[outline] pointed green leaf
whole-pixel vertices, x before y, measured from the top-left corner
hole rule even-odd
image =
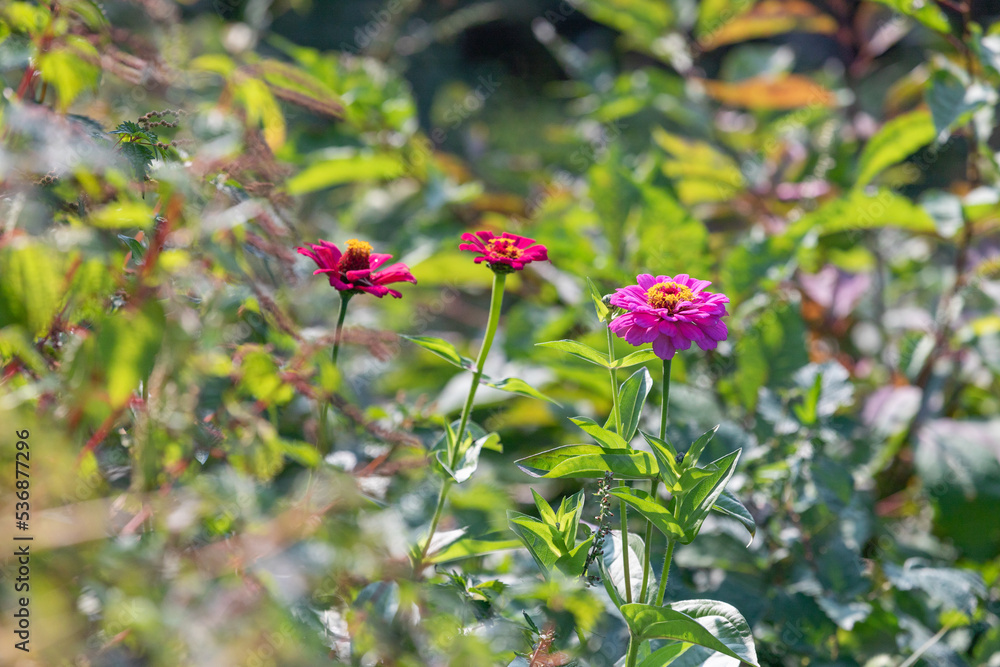
[[[573,549],[576,544],[576,539],[585,502],[585,491],[581,490],[575,494],[563,498],[555,518],[557,527],[560,531],[568,548]]]
[[[587,276],[586,281],[591,298],[593,302],[598,319],[602,322],[607,321],[609,313],[610,312],[608,307],[603,301],[603,296],[593,281]]]
[[[881,171],[905,159],[934,140],[937,134],[931,114],[924,110],[919,110],[900,115],[886,123],[866,144],[859,160],[857,180],[854,187],[861,188],[871,182]]]
[[[698,459],[706,446],[712,439],[718,430],[720,425],[717,425],[698,438],[692,445],[685,454],[684,458],[681,465],[681,469],[688,469],[697,465]]]
[[[623,487],[612,488],[610,493],[638,511],[668,538],[679,539],[684,537],[684,529],[667,509],[655,498],[645,491]]]
[[[678,520],[685,526],[686,537],[680,541],[684,544],[688,544],[696,537],[706,516],[724,490],[726,485],[734,472],[741,450],[737,450],[712,463],[702,469],[711,473],[699,481],[679,498],[679,507],[677,513]]]
[[[478,462],[481,451],[484,447],[491,448],[499,441],[499,435],[495,433],[484,434],[474,439],[474,435],[468,430],[459,448],[454,471],[449,464],[446,451],[438,451],[436,456],[443,469],[459,484],[468,480],[474,473],[478,466]]]
[[[711,509],[716,512],[737,520],[747,529],[751,536],[751,539],[747,546],[752,542],[756,532],[756,524],[754,518],[748,511],[741,501],[728,491],[724,490],[715,502]]]
[[[673,663],[675,659],[679,657],[689,649],[692,645],[682,642],[673,642],[655,651],[639,664],[639,667],[666,667]]]
[[[628,449],[628,444],[621,436],[614,432],[602,427],[592,419],[584,417],[572,417],[571,421],[593,437],[597,442],[606,447],[614,449]]]
[[[643,349],[629,354],[611,363],[611,368],[625,368],[659,359],[652,349]]]
[[[571,340],[559,340],[539,343],[535,345],[565,352],[596,365],[608,368],[610,365],[607,355],[589,346],[579,342]]]
[[[531,491],[537,509],[538,509],[541,520],[548,525],[555,526],[557,522],[556,514],[546,500],[532,488]]]
[[[555,529],[527,515],[509,509],[507,513],[509,527],[525,546],[542,571],[547,577],[552,568],[565,550],[561,537]]]
[[[620,610],[632,635],[641,641],[662,638],[703,646],[756,667],[758,663],[751,632],[745,620],[732,606],[721,602],[709,600],[690,600],[663,607],[636,603],[623,605]]]
[[[680,478],[681,472],[677,459],[678,456],[676,450],[668,441],[662,440],[645,432],[640,431],[644,438],[651,447],[659,465],[659,474],[661,479],[665,484],[668,490],[674,491]]]
[[[631,375],[622,385],[619,395],[619,399],[622,421],[622,431],[621,435],[626,442],[630,441],[636,432],[646,399],[652,387],[652,378],[647,368],[641,368]]]
[[[641,451],[605,448],[595,445],[569,445],[550,450],[518,460],[516,464],[525,472],[535,477],[558,478],[603,478],[606,472],[611,472],[617,479],[649,479],[655,476],[658,470],[655,459],[650,454]]]
[[[504,539],[498,535],[487,538],[473,538],[463,537],[448,545],[428,558],[426,562],[435,563],[441,563],[475,557],[506,550],[516,549],[522,546],[522,541],[518,539]]]
[[[444,340],[433,337],[400,335],[404,339],[410,341],[423,348],[448,361],[458,367],[467,370],[471,370],[475,368],[474,361],[461,355],[455,347],[450,343]]]
[[[542,393],[534,388],[525,381],[518,378],[507,378],[502,380],[496,381],[484,375],[480,380],[481,384],[503,391],[539,399],[544,400],[559,406],[558,402]]]

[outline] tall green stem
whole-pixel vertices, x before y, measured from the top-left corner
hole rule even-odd
[[[672,359],[664,359],[663,364],[663,375],[662,384],[660,426],[659,436],[661,440],[665,440],[669,411],[669,398],[671,365]],[[667,536],[668,541],[657,597],[656,606],[662,606],[670,569],[673,554],[676,544],[675,538]],[[649,559],[647,551],[647,566]]]
[[[627,603],[632,603],[632,596],[630,572],[630,555],[628,545],[628,534],[627,525],[628,521],[627,510],[627,505],[624,500],[620,500],[621,535],[622,555],[626,598]],[[617,433],[621,435],[623,430],[617,380],[617,369],[609,368],[611,384],[613,408],[613,416]],[[607,336],[610,361],[615,362],[615,356],[612,333],[609,326],[607,330]]]
[[[631,635],[630,638],[625,665],[627,667],[635,667],[637,663],[638,653],[641,642],[642,641]]]
[[[349,292],[341,292],[341,304],[335,332],[335,337],[332,355],[332,363],[336,366],[338,359],[342,337],[343,327],[347,311],[348,303],[353,295]]]
[[[662,606],[670,570],[673,553],[677,542],[673,538],[668,538],[668,544],[664,559],[662,574],[656,600],[656,606]]]
[[[663,360],[663,367],[661,391],[661,404],[659,438],[665,440],[666,429],[668,418],[668,404],[670,384],[671,360]],[[645,537],[645,547],[643,577],[640,597],[640,601],[644,603],[646,599],[647,588],[651,566],[651,556],[652,522],[647,521]],[[658,486],[660,481],[658,477],[652,480],[650,494],[655,499],[657,495]]]
[[[498,328],[505,286],[506,274],[494,272],[489,317],[484,338],[481,345],[468,395],[462,410],[460,422],[451,451],[450,468],[454,470],[473,407],[476,393],[481,380],[486,359],[490,350]],[[435,511],[432,517],[429,532],[414,563],[414,573],[419,572],[422,568],[432,539],[441,517],[448,493],[454,482],[446,477],[440,490]]]

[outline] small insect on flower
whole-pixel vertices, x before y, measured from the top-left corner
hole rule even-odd
[[[311,258],[319,267],[313,274],[327,274],[330,285],[339,291],[355,294],[364,292],[381,298],[389,293],[396,298],[401,298],[402,294],[396,290],[386,287],[387,284],[399,282],[417,283],[406,264],[397,263],[380,270],[377,270],[393,255],[373,253],[371,244],[353,239],[346,242],[347,250],[342,252],[336,245],[320,239],[319,245],[309,244],[309,249],[302,247],[297,248],[298,253]]]
[[[481,255],[475,258],[475,263],[485,262],[495,273],[510,273],[521,270],[532,261],[548,261],[547,249],[544,245],[538,244],[532,239],[508,233],[498,236],[488,231],[479,231],[474,234],[466,233],[461,236],[464,243],[459,245],[460,250],[478,253]]]
[[[719,341],[727,339],[728,330],[721,318],[728,315],[725,305],[730,299],[725,295],[703,291],[712,283],[704,280],[696,280],[683,273],[673,277],[639,274],[635,285],[617,289],[610,301],[613,305],[628,311],[615,318],[609,326],[617,336],[636,346],[651,342],[654,353],[661,359],[672,359],[677,350],[687,350],[694,341],[703,350],[715,349]]]

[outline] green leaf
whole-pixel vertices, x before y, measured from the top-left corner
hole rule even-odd
[[[401,335],[402,338],[411,342],[427,350],[448,361],[454,365],[465,370],[473,370],[476,362],[461,355],[452,344],[444,340],[434,337]]]
[[[931,114],[924,110],[919,110],[903,114],[889,121],[869,140],[861,154],[858,169],[858,177],[854,187],[859,188],[865,186],[884,169],[901,161],[932,142],[939,133]]]
[[[698,438],[691,446],[685,454],[680,467],[685,470],[693,467],[697,465],[698,459],[706,446],[713,438],[720,426],[717,425]]]
[[[636,432],[644,405],[653,383],[650,373],[646,368],[641,368],[634,373],[622,384],[619,394],[619,400],[622,422],[622,431],[621,435],[626,442],[630,441]]]
[[[554,349],[565,352],[596,365],[606,368],[611,367],[608,356],[589,346],[572,340],[559,340],[539,343],[535,344],[539,346]]]
[[[264,405],[282,405],[287,403],[295,397],[295,390],[291,385],[282,380],[279,367],[270,353],[265,351],[259,347],[255,349],[251,346],[244,346],[243,350],[248,350],[242,357],[240,365],[240,374],[239,387]]]
[[[612,449],[628,449],[628,443],[619,435],[613,431],[604,428],[592,419],[584,417],[574,417],[569,419],[594,438],[599,443],[603,446]]]
[[[363,181],[395,179],[405,173],[406,165],[399,155],[387,153],[364,153],[349,149],[339,150],[337,156],[308,166],[288,181],[286,186],[289,194],[298,195],[342,184]]]
[[[809,231],[815,231],[821,236],[836,233],[888,227],[894,227],[917,233],[936,234],[936,226],[933,219],[921,208],[906,198],[885,188],[871,194],[861,190],[852,190],[846,197],[827,202],[815,211],[807,214],[791,225],[786,234],[794,238],[800,238]]]
[[[537,390],[523,380],[518,378],[508,378],[497,381],[483,375],[480,379],[480,383],[493,388],[500,390],[546,401],[558,406],[558,402]]]
[[[556,527],[562,532],[566,545],[571,549],[575,548],[577,535],[585,501],[585,493],[583,489],[570,496],[564,497],[556,514]]]
[[[935,131],[939,134],[946,132],[967,121],[970,114],[987,104],[996,103],[996,92],[981,84],[967,85],[954,74],[947,71],[938,71],[933,74],[927,93],[927,102],[932,114]]]
[[[21,326],[14,325],[0,328],[0,360],[4,365],[16,357],[27,367],[35,373],[40,375],[46,373],[47,365],[44,359],[32,343],[32,339]]]
[[[609,367],[617,369],[629,367],[659,359],[652,349],[644,349],[629,354],[611,363]]]
[[[143,257],[145,252],[145,247],[136,239],[119,233],[118,237],[131,251],[133,260],[138,263]]]
[[[622,553],[621,531],[613,530],[606,536],[600,561],[603,565],[602,576],[614,591],[613,599],[617,598],[624,601],[626,596],[624,569],[624,561]],[[629,532],[628,537],[629,565],[629,574],[633,600],[638,599],[641,589],[645,545],[644,541],[640,536]],[[656,581],[651,581],[651,589],[656,590]],[[651,580],[655,578],[651,571]]]
[[[149,229],[153,224],[155,217],[151,208],[142,202],[118,202],[109,204],[94,211],[90,215],[88,220],[94,227],[106,229],[135,228]]]
[[[577,577],[581,575],[593,537],[588,538],[575,547],[569,548],[558,528],[523,514],[511,510],[507,512],[509,526],[522,542],[547,577],[554,568],[571,577]]]
[[[707,465],[701,472],[708,473],[691,488],[685,489],[679,499],[679,506],[676,513],[677,519],[684,525],[686,536],[680,541],[686,545],[695,539],[706,517],[734,473],[741,450],[737,450]],[[694,468],[687,472],[693,472],[699,470]]]
[[[555,528],[524,514],[508,509],[507,514],[509,527],[524,545],[541,570],[547,576],[565,549],[561,536]]]
[[[747,529],[751,536],[750,542],[748,542],[747,547],[751,543],[756,533],[756,524],[753,517],[739,499],[727,490],[724,490],[716,500],[711,509],[718,513],[737,520]]]
[[[645,432],[639,431],[652,449],[658,463],[660,479],[664,482],[668,490],[674,491],[681,475],[681,470],[677,461],[678,455],[674,447],[668,442]]]
[[[123,311],[110,315],[99,327],[96,333],[78,353],[77,357],[81,363],[93,364],[104,372],[109,402],[114,407],[125,405],[137,389],[140,382],[149,376],[152,370],[163,339],[165,324],[164,312],[158,302],[150,301],[145,304],[141,310]]]
[[[703,646],[756,667],[758,663],[752,635],[749,626],[737,610],[730,605],[715,600],[689,600],[662,607],[636,603],[623,605],[620,610],[632,635],[640,641],[652,639],[668,639]]]
[[[38,70],[43,81],[53,85],[58,95],[60,111],[66,111],[80,93],[96,87],[101,76],[100,60],[100,55],[89,41],[79,35],[67,35],[62,43],[41,52],[38,56]]]
[[[18,244],[11,243],[0,249],[0,328],[14,324],[22,326],[31,337],[43,334],[47,331],[60,307],[63,289],[62,256],[37,244],[27,244],[17,248]]]
[[[666,667],[688,650],[692,645],[682,642],[674,642],[660,648],[649,655],[646,659],[639,663],[639,667]]]
[[[440,563],[481,556],[501,551],[519,548],[524,543],[519,539],[503,539],[499,534],[486,538],[477,538],[463,537],[446,546],[429,557],[427,562],[434,563]]]
[[[603,300],[603,296],[593,281],[587,276],[586,281],[590,295],[594,305],[596,314],[600,322],[607,322],[610,310]]]
[[[611,472],[617,479],[650,479],[657,474],[656,460],[650,454],[640,451],[607,448],[594,445],[567,445],[521,459],[515,462],[524,472],[535,477],[558,478],[603,478],[606,472]]]
[[[648,493],[642,490],[625,487],[612,488],[610,493],[637,510],[659,530],[670,539],[679,539],[684,537],[684,529],[671,513],[652,496]]]
[[[450,467],[449,452],[441,450],[437,452],[436,457],[445,472],[453,478],[455,482],[460,484],[471,478],[478,466],[478,461],[483,447],[491,449],[499,442],[500,438],[498,434],[494,432],[488,433],[474,432],[470,426],[464,435],[463,442],[458,445],[458,452],[454,470]]]
[[[922,0],[875,0],[919,21],[926,26],[941,33],[950,33],[950,26],[947,17],[936,3]]]

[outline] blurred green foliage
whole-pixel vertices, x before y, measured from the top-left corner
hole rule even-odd
[[[712,353],[682,352],[674,362],[669,439],[685,444],[720,423],[701,460],[714,461],[743,449],[731,486],[757,525],[749,550],[744,525],[708,515],[696,543],[677,548],[668,599],[715,598],[738,608],[751,624],[761,665],[995,665],[1000,651],[1000,265],[1000,175],[996,123],[1000,70],[1000,15],[989,1],[624,0],[481,2],[206,2],[62,0],[0,3],[0,390],[2,525],[13,528],[15,429],[31,433],[32,653],[12,648],[13,560],[2,560],[0,663],[54,665],[613,664],[626,652],[627,628],[602,586],[544,577],[507,527],[508,509],[536,522],[532,489],[554,508],[583,489],[583,522],[598,514],[592,482],[529,479],[513,461],[581,439],[568,417],[608,418],[607,373],[536,342],[568,339],[603,348],[586,277],[607,293],[643,272],[705,276],[731,297],[728,342]],[[447,339],[454,357],[472,357],[487,316],[490,273],[456,249],[462,231],[511,230],[547,244],[551,262],[509,277],[501,330],[486,374],[522,378],[560,403],[484,389],[472,417],[504,444],[480,455],[475,477],[454,488],[426,578],[412,576],[407,554],[427,530],[438,487],[431,454],[460,407],[468,376],[397,334]],[[338,296],[294,248],[319,237],[338,243],[357,236],[408,263],[419,281],[398,300],[355,299],[338,370],[329,360]],[[639,656],[642,665],[703,665],[711,653],[685,645]],[[605,571],[621,575],[620,537],[606,546]],[[656,411],[648,408],[637,426],[655,432]],[[617,340],[617,359],[635,350]]]

